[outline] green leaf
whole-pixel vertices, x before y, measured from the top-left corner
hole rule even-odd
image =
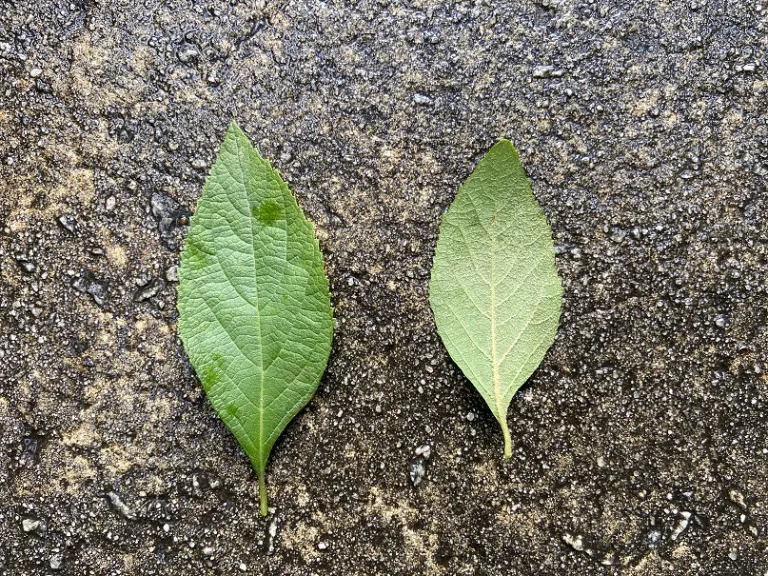
[[[190,360],[213,406],[247,453],[259,479],[262,515],[267,513],[265,470],[272,446],[289,422],[312,398],[326,367],[332,344],[333,320],[328,283],[323,271],[323,259],[312,227],[279,174],[261,157],[234,121],[228,130],[191,222],[181,259],[178,294],[179,332]]]
[[[562,299],[562,286],[556,270],[552,235],[545,216],[533,195],[516,151],[509,141],[500,139],[482,159],[464,185],[443,218],[432,267],[429,296],[438,331],[451,357],[483,397],[502,428],[505,458],[511,457],[511,441],[507,424],[507,413],[512,397],[538,366],[554,340],[559,321]]]

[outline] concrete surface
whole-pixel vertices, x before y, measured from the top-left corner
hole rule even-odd
[[[75,0],[0,2],[0,575],[321,575],[765,575],[768,571],[768,404],[766,315],[768,167],[768,5],[764,0],[464,2],[396,2]],[[205,400],[175,335],[175,269],[186,222],[227,124],[233,117],[277,166],[318,228],[339,321],[330,366],[318,394],[277,445],[267,474],[273,514],[259,518],[256,481],[246,458]],[[553,228],[565,290],[565,309],[557,343],[509,409],[514,459],[503,461],[500,431],[480,399],[452,364],[435,332],[427,301],[427,281],[440,216],[477,160],[500,135],[514,140]],[[414,488],[409,473],[424,467],[424,480]]]

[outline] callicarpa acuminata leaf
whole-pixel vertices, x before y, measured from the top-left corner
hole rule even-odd
[[[314,394],[328,362],[334,324],[327,279],[324,274],[322,256],[312,228],[281,176],[263,159],[234,121],[226,133],[216,161],[207,179],[190,226],[181,259],[178,294],[179,331],[184,347],[213,407],[245,450],[259,479],[262,516],[267,514],[265,471],[271,449],[282,431]]]
[[[485,400],[503,430],[505,458],[511,457],[511,440],[507,423],[508,408],[513,396],[539,365],[554,340],[559,321],[562,301],[562,285],[556,269],[552,234],[544,214],[534,196],[516,151],[508,140],[500,140],[480,161],[443,217],[432,267],[429,298],[438,331],[451,357]]]

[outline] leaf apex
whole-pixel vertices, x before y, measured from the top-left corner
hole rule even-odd
[[[229,124],[227,130],[228,133],[232,133],[240,134],[244,133],[234,118]]]
[[[510,154],[514,156],[514,157],[518,157],[518,153],[514,145],[511,141],[507,139],[502,137],[496,142],[489,152],[493,152],[502,153],[506,155]]]

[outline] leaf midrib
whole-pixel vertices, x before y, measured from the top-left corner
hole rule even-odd
[[[490,264],[489,281],[490,293],[489,297],[490,303],[491,358],[492,362],[493,391],[497,414],[500,420],[505,417],[501,404],[501,397],[499,373],[499,366],[496,359],[496,317],[495,294],[495,243],[496,237],[492,234],[490,246]],[[495,226],[496,212],[494,209],[491,220],[492,225]]]
[[[516,347],[522,336],[527,330],[535,316],[541,302],[542,292],[541,286],[537,292],[536,300],[532,307],[532,311],[512,343],[503,354],[501,359],[497,361],[496,340],[496,314],[495,291],[496,286],[495,279],[495,253],[496,241],[500,234],[492,234],[490,244],[490,260],[489,281],[490,293],[489,297],[490,313],[491,350],[494,403],[500,419],[504,419],[507,411],[502,409],[502,399],[500,376],[500,367],[512,351]],[[513,296],[519,289],[522,284],[541,262],[537,262],[525,276],[513,292]],[[495,227],[497,211],[495,209],[491,216],[491,224]],[[511,384],[516,380],[522,370],[526,360],[517,371],[515,378]],[[503,302],[507,301],[510,297],[506,297]],[[505,274],[504,279],[509,275]],[[510,228],[508,226],[504,231]]]
[[[264,461],[263,454],[264,418],[264,365],[262,331],[259,291],[257,278],[256,251],[255,241],[256,237],[256,232],[253,225],[254,218],[252,217],[253,209],[247,189],[245,181],[246,175],[243,162],[240,135],[236,133],[235,140],[238,163],[242,180],[242,184],[248,206],[248,220],[251,232],[251,239],[253,270],[254,285],[256,304],[255,308],[257,324],[257,333],[259,352],[259,367],[260,377],[258,414],[259,426],[258,441],[257,441],[259,460],[259,472],[263,474],[263,465]]]

